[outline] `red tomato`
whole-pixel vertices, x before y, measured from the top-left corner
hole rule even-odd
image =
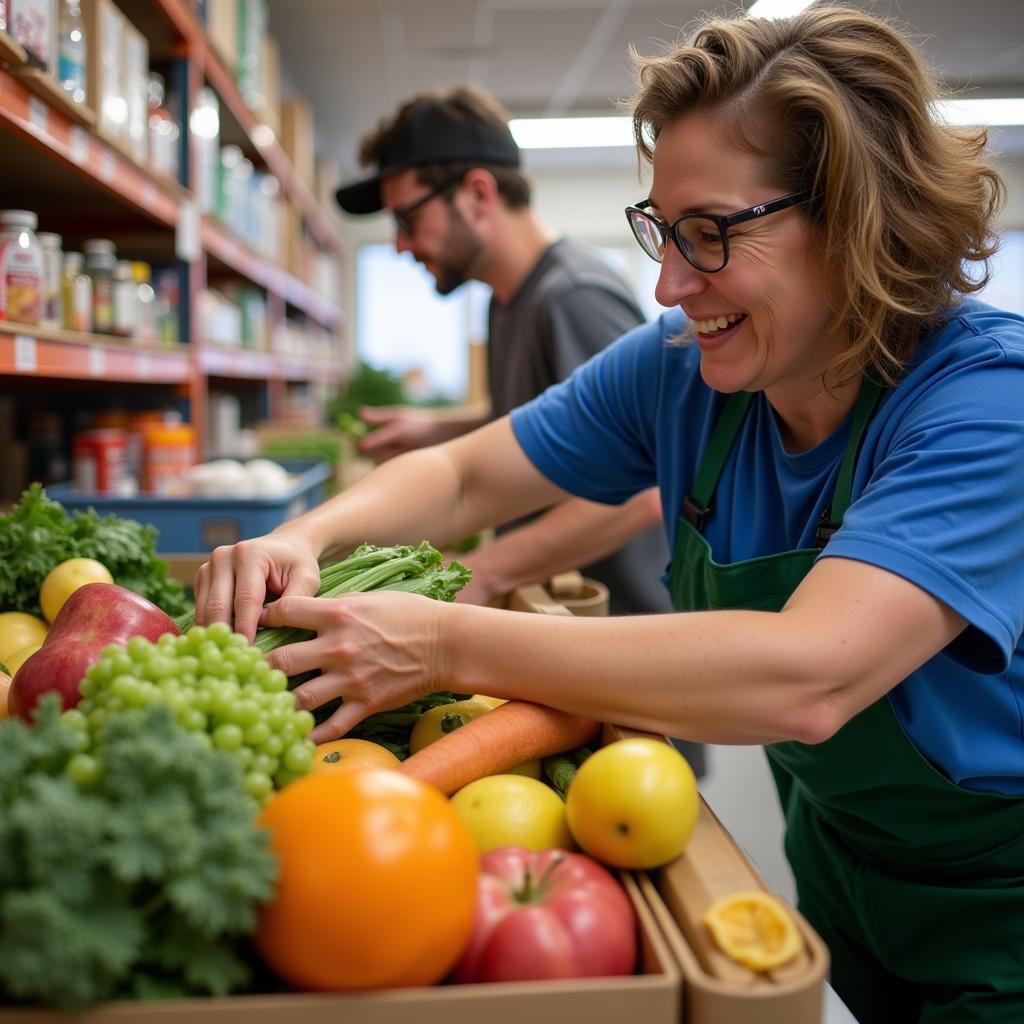
[[[633,908],[622,886],[604,867],[587,856],[558,849],[535,852],[519,846],[503,846],[481,855],[476,915],[472,937],[451,978],[457,982],[484,982],[625,975],[634,972],[637,955],[637,925]]]

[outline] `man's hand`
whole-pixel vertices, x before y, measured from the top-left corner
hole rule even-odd
[[[460,436],[483,425],[488,419],[489,409],[486,405],[478,404],[452,408],[426,409],[401,405],[389,406],[365,406],[360,408],[359,416],[368,425],[376,428],[358,442],[357,447],[361,453],[380,463],[411,450],[438,444]]]

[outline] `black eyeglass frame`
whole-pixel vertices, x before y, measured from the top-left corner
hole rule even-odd
[[[727,265],[729,257],[728,229],[735,225],[759,218],[808,201],[813,197],[810,189],[794,193],[727,215],[720,215],[696,212],[684,214],[670,225],[646,211],[654,204],[648,199],[626,208],[625,212],[631,231],[644,252],[659,264],[664,258],[653,255],[643,243],[634,222],[634,214],[653,224],[663,239],[662,252],[670,236],[682,255],[690,265],[705,273],[717,273]],[[718,228],[722,246],[722,264],[714,269],[709,269],[698,264],[687,251],[678,233],[678,227],[684,221],[698,218],[713,222]]]
[[[409,220],[410,215],[433,199],[446,193],[462,183],[465,175],[461,175],[449,179],[432,189],[423,196],[402,208],[392,211],[392,215],[397,231],[408,238],[413,232],[413,226]]]

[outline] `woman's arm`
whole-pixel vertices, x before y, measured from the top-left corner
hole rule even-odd
[[[266,608],[264,625],[298,625],[321,634],[315,639],[275,650],[269,660],[291,676],[318,667],[324,673],[295,689],[301,705],[310,709],[340,695],[343,706],[314,733],[318,742],[344,733],[369,713],[405,703],[438,688],[540,702],[587,717],[705,742],[755,744],[794,739],[813,744],[824,740],[953,640],[965,628],[965,620],[906,579],[864,563],[830,557],[818,561],[782,612],[723,611],[603,618],[529,615],[470,605],[453,605],[387,592],[346,596],[333,602],[307,598],[282,599]]]
[[[655,487],[618,506],[604,505],[577,498],[566,500],[540,517],[459,558],[473,573],[473,580],[458,596],[462,603],[486,604],[495,597],[504,594],[525,583],[545,580],[555,574],[594,562],[613,553],[638,534],[661,521],[660,491]]]
[[[201,624],[219,621],[233,623],[236,630],[253,638],[266,594],[297,596],[314,595],[319,583],[318,560],[341,557],[360,543],[415,543],[424,538],[443,546],[478,530],[542,508],[567,497],[535,468],[518,444],[506,417],[473,433],[439,446],[409,453],[384,463],[350,488],[302,516],[285,523],[267,535],[216,549],[195,577],[196,621]]]

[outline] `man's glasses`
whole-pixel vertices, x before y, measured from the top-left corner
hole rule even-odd
[[[460,175],[459,177],[447,180],[407,206],[392,212],[397,231],[406,237],[411,236],[414,226],[409,216],[431,200],[451,190],[462,182],[464,176]]]
[[[684,214],[670,225],[660,220],[646,210],[653,205],[649,199],[627,208],[625,212],[632,232],[645,253],[659,263],[663,260],[668,238],[672,238],[684,258],[701,272],[714,273],[724,268],[729,259],[728,232],[730,227],[806,202],[811,198],[811,190],[792,194],[728,215],[696,213]]]

